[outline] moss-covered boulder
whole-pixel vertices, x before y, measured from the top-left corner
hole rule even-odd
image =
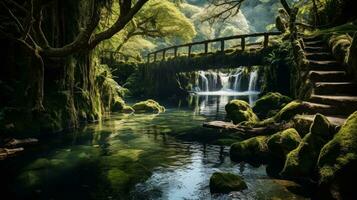
[[[254,113],[252,109],[248,103],[242,100],[231,100],[225,107],[225,109],[227,114],[227,118],[233,121],[234,124],[237,124],[244,121],[252,122],[256,122],[259,120],[257,116]]]
[[[293,100],[289,97],[276,92],[274,93],[272,92],[265,95],[256,101],[253,107],[253,110],[258,116],[260,118],[272,117],[273,116],[282,108],[288,103],[289,103]]]
[[[211,193],[228,193],[232,191],[239,191],[243,190],[247,188],[247,186],[243,179],[239,176],[231,173],[229,173],[216,172],[211,176],[209,184]]]
[[[297,147],[301,141],[301,138],[298,132],[293,128],[290,128],[283,131],[277,133],[273,135],[268,139],[267,144],[270,152],[275,156],[281,158],[285,158],[286,155]]]
[[[268,153],[267,141],[269,137],[267,136],[258,136],[239,142],[235,143],[231,145],[230,152],[230,157],[232,161],[239,162],[244,161],[249,163],[254,166],[258,166],[261,164],[265,163],[267,159]]]
[[[128,114],[133,113],[136,111],[130,106],[125,105],[121,111],[123,113],[127,113]]]
[[[139,102],[133,105],[132,107],[135,111],[135,113],[160,113],[165,111],[165,108],[155,101],[151,99],[148,100]]]
[[[284,167],[281,173],[282,176],[290,178],[305,177],[313,177],[317,162],[319,154],[321,149],[331,138],[331,126],[327,118],[320,114],[317,114],[314,119],[314,121],[310,128],[310,133],[304,136],[304,137],[296,149],[293,150],[287,155]]]
[[[280,110],[274,117],[275,120],[278,121],[286,121],[292,119],[295,115],[300,114],[301,114],[308,111],[309,108],[307,104],[301,101],[297,100],[296,100],[289,103]]]
[[[345,123],[331,141],[328,142],[321,150],[318,161],[318,167],[320,178],[320,184],[325,185],[329,185],[334,184],[340,190],[345,190],[343,191],[338,191],[341,195],[352,194],[356,195],[353,188],[355,185],[351,183],[351,177],[357,177],[357,115],[357,111],[350,115]]]
[[[269,150],[269,154],[268,165],[266,169],[268,175],[274,177],[278,177],[284,166],[285,161],[286,159],[286,155],[292,150],[296,148],[299,144],[301,140],[301,138],[299,134],[294,128],[291,128],[274,134],[268,139],[267,144]]]
[[[123,99],[119,97],[115,97],[113,103],[111,107],[111,111],[115,112],[122,111],[122,110],[125,106],[125,103]]]

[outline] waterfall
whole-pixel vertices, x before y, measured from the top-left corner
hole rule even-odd
[[[254,70],[247,74],[244,73],[245,69],[243,68],[237,68],[236,70],[229,72],[224,73],[219,71],[215,72],[216,71],[198,71],[193,87],[193,92],[213,92],[211,93],[220,92],[248,92],[246,91],[253,92],[257,92],[258,88],[258,70]]]
[[[199,77],[200,75],[202,86],[201,84],[200,89],[206,92],[210,91],[209,90],[208,80],[206,76],[205,77],[205,72],[203,71],[199,71]]]
[[[256,87],[258,79],[258,71],[256,70],[250,73],[249,81],[249,84],[248,91],[256,91]]]
[[[213,80],[212,79],[213,84],[212,82],[212,88],[211,86],[212,90],[215,90],[217,86],[218,82],[218,75],[219,77],[218,73],[212,72],[212,76]]]
[[[223,86],[222,89],[229,89],[229,76],[226,74],[220,72],[219,75],[221,79],[222,85]]]
[[[236,74],[234,76],[233,90],[236,91],[240,91],[240,84],[242,77],[243,71],[242,73],[241,68],[238,68]]]

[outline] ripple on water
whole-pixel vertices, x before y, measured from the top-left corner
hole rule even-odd
[[[265,199],[304,199],[287,190],[281,183],[266,176],[265,167],[254,168],[244,163],[239,164],[231,162],[229,158],[229,148],[215,145],[205,145],[197,143],[180,141],[170,137],[174,132],[192,134],[202,126],[202,122],[211,119],[219,119],[224,111],[224,102],[232,99],[227,97],[222,98],[220,102],[216,103],[217,97],[205,97],[192,101],[197,105],[191,107],[167,109],[165,113],[158,115],[128,115],[116,114],[109,120],[96,124],[90,124],[77,131],[46,141],[42,142],[38,149],[22,157],[16,158],[10,162],[0,165],[0,172],[6,172],[6,174],[1,174],[2,180],[6,185],[0,188],[0,192],[5,196],[10,196],[14,199],[134,199]],[[209,177],[216,171],[232,172],[240,175],[247,181],[248,189],[242,192],[234,192],[228,195],[211,195],[209,191]]]

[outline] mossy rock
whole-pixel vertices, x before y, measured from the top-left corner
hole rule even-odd
[[[347,188],[343,186],[352,187],[348,185],[350,182],[349,177],[356,177],[357,171],[356,173],[357,161],[357,111],[350,115],[345,123],[331,141],[328,142],[321,150],[318,160],[318,167],[320,178],[320,183],[329,185],[334,182],[335,184],[339,185],[341,189]]]
[[[234,124],[237,124],[244,121],[250,122],[254,122],[252,123],[259,121],[258,117],[256,116],[251,108],[248,103],[242,100],[231,100],[225,107],[225,109],[227,114],[227,118],[233,121]]]
[[[272,92],[265,95],[256,101],[253,107],[253,111],[257,114],[259,118],[264,118],[274,116],[271,114],[276,113],[288,103],[289,103],[293,100],[289,97],[276,92],[274,93]]]
[[[275,120],[278,121],[286,121],[292,119],[295,115],[300,114],[301,114],[308,111],[308,107],[301,101],[296,100],[289,103],[280,110],[274,117]]]
[[[243,179],[240,176],[230,173],[214,172],[210,179],[210,183],[209,184],[211,193],[228,193],[232,191],[240,191],[248,188],[247,187],[247,186]]]
[[[148,100],[139,102],[133,105],[132,107],[135,111],[135,113],[160,113],[165,111],[165,108],[162,106],[157,102],[151,99]]]
[[[286,155],[291,151],[297,147],[301,141],[301,138],[298,132],[293,128],[290,128],[283,131],[277,133],[273,135],[268,139],[267,144],[270,152],[274,155],[280,158],[285,158]]]
[[[317,161],[320,153],[321,148],[328,142],[331,137],[330,132],[330,128],[331,126],[327,118],[320,114],[317,114],[314,119],[314,121],[310,128],[310,133],[304,136],[304,137],[297,148],[293,150],[287,155],[284,167],[281,173],[282,176],[290,178],[307,177],[314,177],[314,173],[316,168]]]
[[[125,106],[125,103],[123,99],[119,97],[115,97],[117,98],[114,98],[114,101],[111,107],[111,111],[115,112],[122,111],[122,110]]]
[[[268,150],[267,141],[269,137],[267,136],[258,136],[239,142],[235,143],[231,145],[230,152],[230,157],[232,161],[239,162],[244,161],[254,166],[258,166],[266,162],[268,154]]]
[[[128,114],[133,113],[136,111],[130,106],[125,105],[121,111],[123,113],[127,113]]]

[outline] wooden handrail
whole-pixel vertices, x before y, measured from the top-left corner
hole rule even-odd
[[[177,57],[177,54],[178,48],[187,47],[188,47],[188,55],[190,58],[192,51],[192,46],[197,45],[203,44],[204,46],[204,53],[207,54],[208,52],[208,44],[211,43],[216,42],[220,42],[220,52],[224,52],[225,45],[225,41],[230,40],[237,39],[241,39],[241,45],[240,45],[242,50],[245,50],[246,42],[246,38],[264,36],[263,46],[265,49],[268,45],[269,41],[269,36],[278,35],[282,34],[280,33],[282,32],[264,32],[260,33],[256,33],[237,35],[225,37],[222,37],[214,39],[207,40],[196,42],[188,43],[180,45],[177,45],[157,50],[158,51],[151,52],[147,54],[147,61],[150,62],[150,56],[154,54],[154,62],[156,62],[157,54],[161,52],[163,52],[163,61],[165,58],[165,53],[169,50],[174,49],[175,54],[174,52],[175,57]]]

